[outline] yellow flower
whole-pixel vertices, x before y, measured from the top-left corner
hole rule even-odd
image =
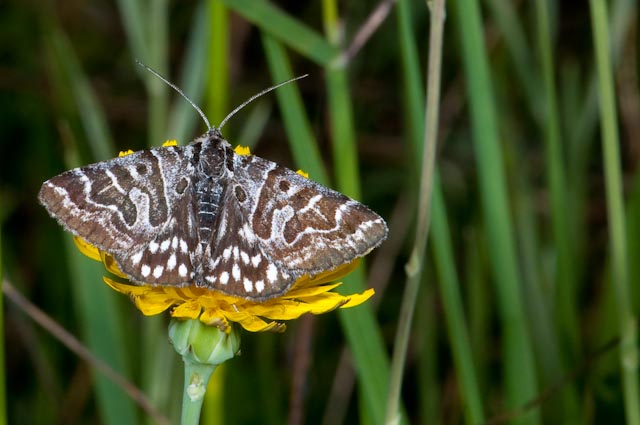
[[[280,321],[295,319],[306,313],[321,314],[340,308],[354,307],[364,302],[374,294],[374,289],[368,289],[362,293],[344,296],[332,290],[342,283],[330,283],[354,270],[358,263],[358,259],[350,263],[312,277],[306,275],[297,280],[288,292],[276,298],[261,302],[253,301],[194,286],[190,287],[181,287],[138,285],[120,282],[105,276],[104,282],[115,290],[129,296],[144,315],[157,315],[172,307],[171,314],[174,318],[189,319],[198,319],[209,326],[216,326],[228,333],[231,329],[230,322],[236,322],[248,331],[284,331],[286,326]],[[126,279],[126,275],[120,270],[112,256],[100,250],[78,237],[74,237],[75,244],[83,254],[95,260],[103,262],[107,270],[117,276]],[[249,155],[248,148],[237,147],[235,152],[241,155]]]
[[[295,319],[306,313],[321,314],[340,308],[354,307],[369,299],[374,293],[373,289],[369,289],[360,294],[345,296],[332,291],[342,283],[329,283],[351,272],[358,265],[358,259],[333,270],[311,277],[305,275],[296,282],[289,291],[282,296],[261,302],[253,301],[198,287],[181,287],[138,285],[120,282],[105,276],[103,281],[113,289],[129,296],[144,315],[154,315],[159,314],[172,307],[171,315],[176,318],[191,319],[199,319],[205,324],[215,326],[228,332],[230,329],[229,322],[236,322],[249,331],[284,331],[285,326],[281,321]],[[120,270],[111,255],[99,250],[79,237],[75,237],[74,241],[81,252],[91,258],[103,262],[108,271],[126,280],[126,276]]]

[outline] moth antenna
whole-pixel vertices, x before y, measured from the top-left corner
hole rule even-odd
[[[274,90],[282,86],[301,79],[306,77],[310,74],[305,74],[290,79],[265,89],[258,93],[252,96],[248,99],[238,106],[227,115],[218,126],[218,130],[222,129],[222,128],[230,118],[247,105],[257,98]]]
[[[184,99],[188,101],[191,105],[199,114],[202,118],[206,125],[208,130],[210,130],[213,128],[210,124],[207,118],[203,112],[183,91],[177,86],[173,83],[169,81],[156,71],[150,67],[136,59],[135,62],[142,67],[157,77],[172,88],[181,95]]]
[[[208,130],[213,129],[203,111],[176,85],[164,77],[152,68],[136,59],[135,62],[142,67],[157,77],[172,88],[181,95],[184,99],[188,101],[193,108],[199,113],[206,125]],[[308,76],[308,74],[304,74],[290,79],[265,89],[249,98],[233,110],[225,117],[217,128],[219,131],[224,126],[229,119],[248,104],[257,98],[289,83],[299,80]]]

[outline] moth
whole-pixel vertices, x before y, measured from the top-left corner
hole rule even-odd
[[[47,211],[68,231],[111,255],[133,283],[182,287],[192,285],[255,301],[263,301],[283,294],[303,275],[314,276],[362,257],[381,244],[388,232],[385,220],[364,205],[338,192],[323,186],[267,159],[252,155],[238,155],[222,136],[219,129],[233,112],[216,128],[210,126],[200,109],[188,99],[204,118],[209,130],[186,146],[158,147],[67,171],[43,183],[38,198]]]

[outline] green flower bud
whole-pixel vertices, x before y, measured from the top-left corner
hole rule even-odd
[[[235,356],[239,349],[240,341],[239,334],[232,328],[230,333],[228,334],[214,326],[207,326],[197,319],[182,320],[178,319],[172,319],[169,328],[169,338],[175,349],[183,358],[185,362],[191,362],[216,366]]]

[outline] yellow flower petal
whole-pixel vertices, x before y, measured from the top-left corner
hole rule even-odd
[[[245,311],[240,311],[238,312],[227,312],[224,314],[225,318],[231,321],[238,323],[245,329],[249,331],[256,332],[264,331],[273,329],[276,326],[273,322],[269,323],[265,321],[261,318],[257,316],[252,315]],[[211,312],[214,318],[217,313],[215,312]]]
[[[235,147],[234,151],[237,155],[244,156],[250,155],[250,148],[248,147],[238,145],[238,146]]]
[[[309,297],[319,295],[329,291],[341,285],[341,281],[333,284],[323,284],[315,286],[303,286],[295,287],[288,292],[281,297],[287,299],[295,299]]]
[[[189,301],[177,306],[172,312],[171,314],[173,317],[185,319],[197,319],[201,313],[202,307],[198,304],[196,300],[191,300]]]
[[[365,302],[375,294],[375,290],[373,288],[369,288],[360,294],[353,294],[349,296],[349,300],[343,305],[339,308],[349,308],[354,307],[361,304]]]
[[[124,279],[127,279],[127,277],[120,269],[115,261],[112,256],[106,253],[101,251],[101,260],[108,271],[113,274]]]
[[[148,291],[148,287],[128,284],[118,282],[105,276],[104,275],[103,280],[110,287],[118,292],[131,296],[138,296],[142,295]]]
[[[206,310],[200,315],[199,320],[209,326],[214,326],[228,333],[230,332],[232,328],[229,324],[229,322],[225,316],[215,311],[213,315],[212,312]]]
[[[97,248],[90,244],[80,237],[74,236],[73,239],[74,242],[79,251],[84,255],[94,260],[98,261],[102,261],[101,252]]]

